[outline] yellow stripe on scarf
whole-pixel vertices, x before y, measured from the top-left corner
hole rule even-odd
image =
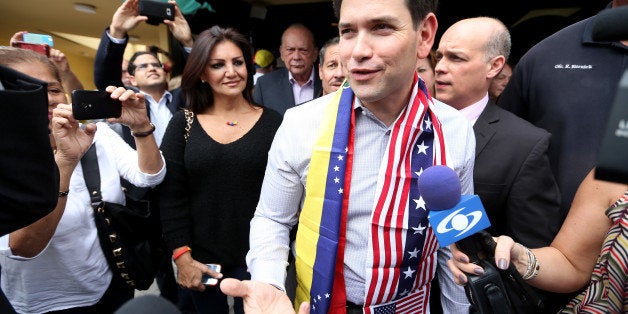
[[[314,263],[316,259],[317,246],[322,215],[323,204],[325,199],[325,190],[336,121],[342,89],[341,87],[334,95],[332,99],[326,106],[321,126],[320,132],[314,145],[306,182],[306,195],[302,211],[300,215],[296,244],[296,269],[298,282],[295,301],[295,310],[303,301],[309,301],[311,284],[312,284]]]

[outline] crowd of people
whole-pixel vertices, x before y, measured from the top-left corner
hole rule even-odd
[[[102,249],[84,169],[86,152],[96,150],[103,201],[115,203],[146,202],[159,223],[161,257],[155,279],[161,296],[171,304],[164,307],[182,313],[474,313],[477,309],[465,289],[471,275],[482,276],[487,271],[454,245],[438,245],[436,226],[429,225],[430,204],[425,201],[417,183],[423,170],[439,164],[452,168],[460,180],[462,194],[478,194],[492,225],[486,230],[495,238],[494,265],[505,271],[511,265],[542,299],[545,313],[628,312],[627,242],[628,182],[605,182],[595,177],[596,158],[619,79],[627,69],[628,40],[600,41],[591,36],[595,17],[582,20],[541,41],[515,63],[509,60],[512,42],[508,27],[494,17],[475,17],[458,20],[438,37],[437,0],[333,0],[340,36],[326,39],[318,48],[316,35],[303,23],[290,24],[283,31],[277,57],[268,49],[255,49],[246,36],[233,27],[214,26],[194,35],[175,0],[174,19],[164,21],[186,60],[173,89],[162,56],[145,50],[123,58],[131,31],[149,18],[139,15],[139,0],[126,0],[119,6],[102,36],[94,62],[94,85],[122,105],[121,117],[95,121],[75,120],[70,91],[84,89],[63,52],[52,48],[49,57],[21,48],[0,47],[0,101],[36,102],[35,98],[11,90],[40,90],[39,127],[38,150],[32,152],[41,170],[55,174],[46,181],[14,183],[21,165],[0,170],[1,177],[11,177],[12,186],[40,184],[42,188],[22,191],[16,201],[15,189],[0,188],[7,223],[0,238],[0,311],[27,313],[111,313],[132,307],[134,292],[116,273]],[[29,218],[15,213],[16,204],[36,199],[40,205]],[[583,65],[576,70],[553,66],[566,62]],[[628,5],[627,0],[612,0],[607,9]],[[19,30],[9,41],[20,41],[27,32]]]

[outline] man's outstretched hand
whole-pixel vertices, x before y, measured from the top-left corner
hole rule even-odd
[[[243,298],[244,311],[248,314],[273,314],[296,313],[291,302],[286,293],[269,284],[257,281],[252,281],[248,280],[242,281],[231,278],[227,278],[222,280],[220,287],[223,293],[230,296]],[[298,314],[305,314],[309,313],[309,302],[304,302],[300,305]]]

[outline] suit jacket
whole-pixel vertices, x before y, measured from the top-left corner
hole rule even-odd
[[[119,86],[124,86],[121,78],[121,67],[128,38],[125,43],[119,44],[112,41],[107,34],[107,28],[103,33],[95,58],[94,67],[94,80],[95,84],[99,90],[104,90],[108,85]],[[125,194],[127,199],[138,200],[144,200],[148,197],[153,197],[148,195],[149,188],[141,188],[134,186],[121,177],[121,184],[126,190]],[[172,91],[172,100],[166,105],[172,114],[184,107],[184,101],[179,88]],[[121,129],[121,137],[134,149],[136,149],[135,141],[128,127],[122,124]],[[150,120],[150,106],[148,101],[146,101],[147,114]],[[138,90],[135,86],[125,86],[128,89]]]
[[[287,68],[280,68],[280,69],[264,75],[258,79],[253,91],[253,100],[258,104],[275,110],[282,115],[284,114],[286,110],[295,106],[295,101],[292,86],[289,81],[289,76]],[[317,71],[316,67],[314,67],[314,90],[313,99],[318,97],[322,92],[322,84]]]
[[[474,130],[476,137],[476,156],[474,172],[474,188],[484,205],[491,222],[490,233],[494,235],[504,234],[529,247],[539,247],[549,245],[558,231],[562,223],[560,216],[560,193],[555,179],[551,170],[547,153],[550,136],[548,132],[533,125],[489,101],[486,107],[474,125]]]

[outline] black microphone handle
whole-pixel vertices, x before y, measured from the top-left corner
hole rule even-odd
[[[490,242],[492,242],[492,236],[484,230],[478,232],[456,242],[458,249],[464,253],[469,257],[470,262],[477,264],[480,260],[487,256],[493,256],[493,251],[487,252],[486,249],[491,247]]]

